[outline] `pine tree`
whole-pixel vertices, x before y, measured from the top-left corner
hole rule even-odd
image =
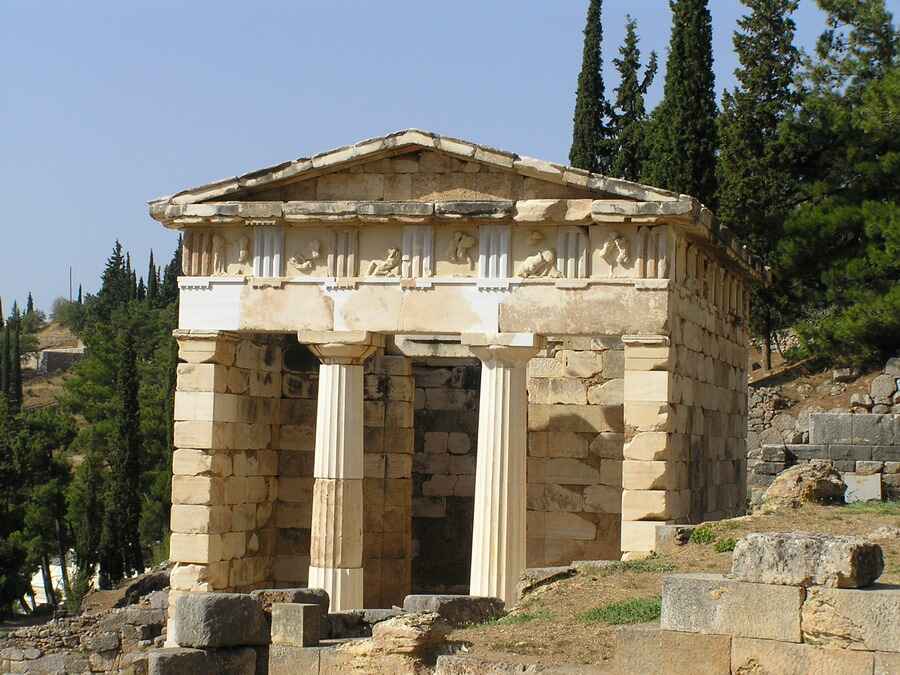
[[[617,95],[613,118],[615,130],[616,155],[611,167],[611,174],[630,180],[640,180],[643,163],[646,157],[645,130],[647,119],[645,104],[645,96],[656,75],[658,65],[656,52],[652,52],[643,76],[640,76],[641,65],[637,31],[637,22],[628,15],[626,22],[626,35],[624,44],[619,50],[621,58],[614,59],[614,63],[620,75],[620,86],[616,89]]]
[[[717,144],[715,83],[713,67],[711,16],[708,7],[708,0],[669,0],[673,18],[663,100],[653,113],[649,139],[649,156],[644,169],[644,181],[658,187],[694,196],[710,207],[715,207],[716,185],[715,169]]]
[[[771,265],[776,248],[783,234],[785,221],[796,199],[798,186],[788,161],[781,124],[795,109],[800,99],[793,82],[801,57],[793,42],[796,27],[790,15],[798,8],[798,0],[741,0],[751,12],[741,18],[733,41],[740,65],[736,72],[738,87],[724,95],[719,123],[721,147],[717,170],[719,185],[719,220],[729,228],[767,264]],[[780,322],[777,317],[779,301],[773,290],[758,285],[754,291],[754,311],[751,318],[753,332],[763,339],[766,369],[771,368],[772,334]]]
[[[108,320],[115,309],[127,303],[131,297],[130,284],[130,272],[126,270],[126,262],[120,242],[116,240],[112,254],[108,259],[101,280],[101,286],[98,296],[98,300],[96,309],[100,320]]]
[[[32,293],[29,291],[27,298],[26,308],[25,312],[25,316],[29,316],[33,314],[35,310]]]
[[[126,321],[119,335],[119,350],[120,358],[117,381],[119,404],[115,445],[110,461],[109,487],[101,537],[101,573],[108,583],[115,583],[131,573],[143,571],[144,567],[139,532],[141,505],[141,487],[140,418],[139,414],[137,360],[133,331]]]
[[[8,324],[5,322],[2,309],[2,301],[0,301],[0,397],[6,398],[9,386],[9,361],[8,357],[10,346]]]
[[[9,351],[10,365],[8,391],[8,407],[11,415],[16,415],[21,411],[23,402],[23,385],[21,365],[21,319],[17,305],[14,302],[13,309],[12,345]]]
[[[143,278],[144,277],[140,277],[137,286],[136,294],[136,298],[138,301],[142,301],[146,299],[147,293]]]
[[[159,278],[157,269],[155,264],[153,251],[151,249],[150,253],[147,277],[147,289],[146,294],[150,304],[154,306],[157,304],[159,293]]]
[[[579,77],[574,116],[573,140],[569,156],[571,166],[593,172],[607,172],[611,166],[613,132],[608,123],[609,105],[606,99],[602,71],[602,0],[590,0],[585,28],[582,66]]]

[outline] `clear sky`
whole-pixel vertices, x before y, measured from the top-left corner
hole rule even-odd
[[[48,309],[54,297],[68,295],[68,267],[87,293],[97,289],[99,274],[116,238],[133,254],[138,271],[145,271],[149,249],[168,262],[177,236],[148,217],[146,201],[177,190],[408,127],[419,127],[554,161],[567,160],[587,0],[456,0],[452,3],[415,0],[146,1],[66,1],[0,0],[0,55],[4,70],[0,119],[0,293],[6,310],[32,290],[39,307]],[[606,0],[604,9],[606,82],[608,90],[617,85],[610,61],[621,43],[626,12],[638,18],[643,50],[660,52],[663,67],[650,95],[651,105],[660,98],[671,14],[665,0]],[[732,85],[735,65],[730,36],[743,9],[738,0],[712,0],[718,91]],[[810,49],[824,24],[813,0],[802,0],[797,19],[799,44]]]

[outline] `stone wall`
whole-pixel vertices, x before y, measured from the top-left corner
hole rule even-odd
[[[415,552],[413,563],[413,593],[468,593],[470,574],[480,378],[480,364],[477,359],[434,359],[415,362],[413,371],[415,383],[415,445],[413,483],[413,545]]]
[[[528,363],[528,381],[527,566],[535,567],[570,563],[574,560],[618,559],[620,555],[620,519],[622,499],[623,396],[624,354],[621,338],[614,336],[550,338],[546,349]]]

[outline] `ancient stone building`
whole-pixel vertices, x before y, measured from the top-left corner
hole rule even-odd
[[[654,549],[657,525],[733,516],[744,509],[748,279],[754,269],[696,199],[411,129],[196,188],[150,202],[151,217],[183,234],[178,376],[171,523],[172,605],[182,593],[306,585],[326,588],[336,609],[398,605],[410,590],[464,592],[512,600],[523,567],[640,555]]]

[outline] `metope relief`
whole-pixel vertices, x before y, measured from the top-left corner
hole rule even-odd
[[[555,249],[546,247],[544,234],[538,231],[532,231],[529,236],[528,243],[533,248],[538,248],[537,252],[527,257],[517,275],[521,278],[530,278],[543,277],[558,278],[560,274],[556,266],[557,258]]]
[[[466,263],[471,271],[474,263],[473,251],[478,242],[477,238],[467,232],[457,231],[453,233],[448,256],[449,261],[456,264]]]
[[[296,253],[289,258],[289,263],[296,272],[309,273],[313,271],[318,260],[322,257],[321,244],[319,240],[315,239],[310,241],[305,250],[301,253]]]
[[[599,250],[599,257],[608,269],[608,278],[631,276],[627,272],[634,262],[631,251],[631,243],[628,237],[617,231],[611,229],[606,236]]]
[[[383,260],[372,260],[367,271],[367,276],[386,277],[399,277],[402,259],[401,253],[398,248],[388,248],[386,256]]]

